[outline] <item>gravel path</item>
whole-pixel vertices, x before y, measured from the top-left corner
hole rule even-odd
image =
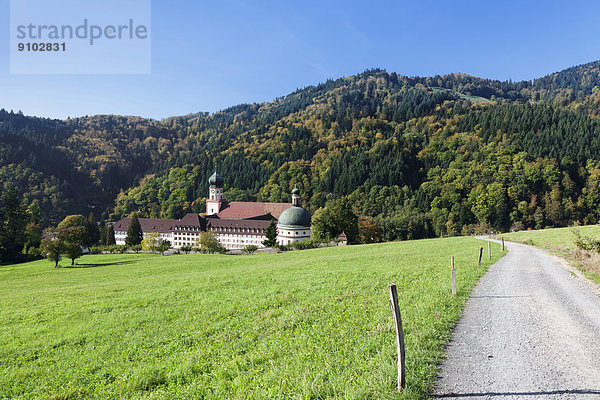
[[[442,367],[431,398],[471,399],[600,399],[600,300],[596,287],[569,270],[563,261],[533,247],[507,242],[508,254],[489,269],[474,291],[455,330],[452,340],[447,349],[447,358]]]

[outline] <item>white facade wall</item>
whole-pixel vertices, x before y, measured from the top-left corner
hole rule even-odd
[[[171,247],[177,249],[181,248],[183,246],[189,246],[196,247],[198,241],[200,237],[200,232],[180,232],[177,231],[173,232],[172,231],[173,239],[171,242]]]
[[[127,236],[127,232],[125,231],[115,231],[115,241],[116,245],[126,245],[125,240]],[[170,241],[172,245],[173,243],[173,233],[172,232],[168,233],[159,233],[159,237],[165,240],[166,240]],[[148,233],[149,232],[143,232],[143,236],[145,237]]]
[[[300,242],[304,241],[309,240],[311,236],[311,232],[310,227],[293,227],[278,226],[278,236],[277,240],[278,244],[283,245],[287,245],[296,242]]]
[[[237,250],[249,245],[254,245],[260,248],[265,246],[261,243],[267,238],[264,234],[264,229],[252,228],[216,227],[218,228],[211,228],[212,232],[216,233],[218,241],[228,250]],[[183,246],[195,246],[200,237],[201,233],[200,228],[195,232],[177,230],[167,233],[159,233],[159,237],[169,241],[173,249],[179,249]],[[286,245],[291,243],[304,241],[310,239],[312,233],[309,227],[298,228],[278,227],[278,232],[277,243],[281,245]],[[127,231],[115,231],[115,240],[117,245],[125,245],[125,240],[127,235]],[[145,237],[149,232],[144,232]]]
[[[266,238],[264,234],[264,229],[256,228],[219,227],[214,227],[209,230],[217,234],[217,239],[225,248],[229,250],[242,249],[249,245],[254,245],[260,248],[265,247],[262,243]]]

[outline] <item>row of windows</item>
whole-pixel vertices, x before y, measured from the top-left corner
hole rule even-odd
[[[282,230],[281,235],[292,236],[298,236],[300,235],[300,231],[283,231]],[[302,231],[302,236],[306,236],[307,235],[307,231]]]
[[[229,232],[244,233],[248,233],[263,234],[265,230],[266,229],[254,228],[239,228],[219,227],[213,227],[210,229],[216,232]]]
[[[187,236],[197,236],[197,234],[195,233],[181,233],[178,235]]]
[[[219,237],[222,238],[226,237],[243,238],[264,238],[264,235],[245,235],[227,234],[220,234]]]
[[[177,231],[184,230],[196,232],[200,232],[202,230],[198,227],[180,227],[176,226],[174,230]]]
[[[263,241],[254,239],[255,240],[248,240],[240,239],[242,240],[230,239],[225,239],[220,242],[225,243],[232,243],[251,244],[262,244],[260,243]]]

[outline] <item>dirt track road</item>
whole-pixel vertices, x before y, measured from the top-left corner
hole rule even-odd
[[[507,242],[508,255],[492,266],[476,288],[455,331],[431,398],[470,399],[600,399],[600,300],[597,288],[570,272],[561,260],[533,247]]]

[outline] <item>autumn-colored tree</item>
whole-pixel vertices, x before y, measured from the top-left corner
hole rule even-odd
[[[361,216],[358,221],[358,225],[359,235],[358,240],[362,243],[377,243],[381,241],[381,234],[379,228],[373,218],[369,216]]]

